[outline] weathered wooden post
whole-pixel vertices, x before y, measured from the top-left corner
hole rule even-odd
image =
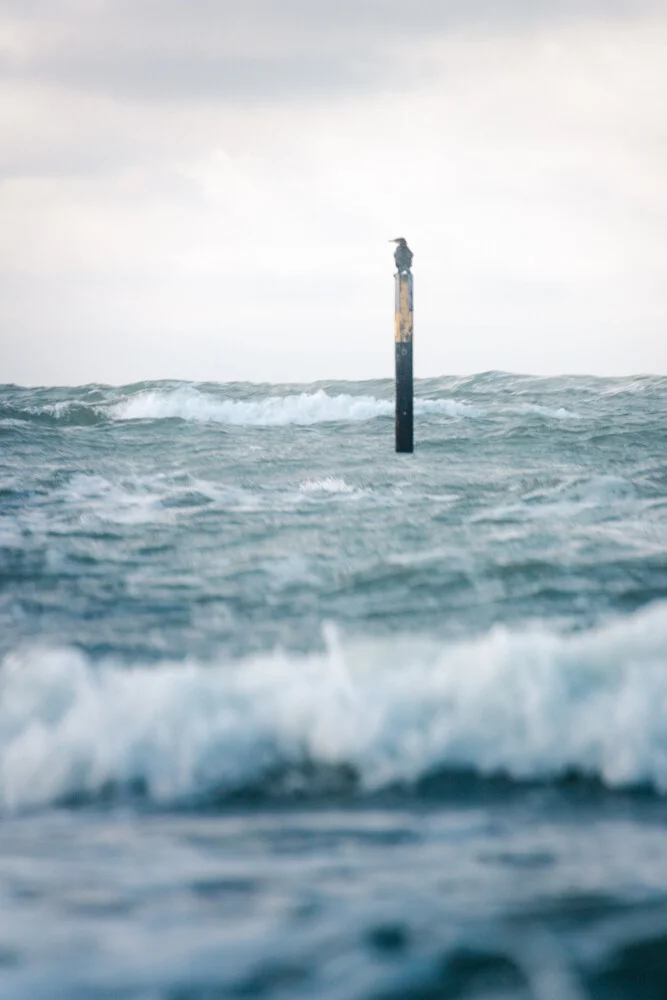
[[[395,445],[397,453],[412,453],[414,449],[413,436],[413,277],[411,271],[413,255],[403,237],[390,241],[396,243],[395,259],[397,268],[395,276]]]

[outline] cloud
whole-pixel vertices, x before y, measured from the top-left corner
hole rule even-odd
[[[421,80],[428,69],[418,60],[419,46],[453,31],[476,30],[517,32],[544,25],[647,14],[657,8],[657,0],[454,0],[298,0],[168,0],[19,0],[9,0],[0,27],[0,76],[8,80],[54,85],[110,96],[119,101],[202,103],[269,103],[313,101],[388,88],[398,91]]]
[[[667,370],[665,341],[667,233],[664,18],[650,16],[649,4],[544,4],[351,3],[241,2],[124,2],[5,0],[0,18],[0,46],[9,83],[0,94],[0,378],[26,382],[125,381],[149,377],[287,379],[391,374],[391,237],[404,230],[415,250],[418,315],[417,371],[422,375],[496,368],[594,371]]]

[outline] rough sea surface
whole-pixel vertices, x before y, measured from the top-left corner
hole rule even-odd
[[[6,999],[219,1000],[226,998],[361,1000],[660,998],[667,996],[667,378],[535,378],[493,373],[417,382],[415,456],[394,455],[391,382],[279,385],[147,383],[123,387],[0,388],[0,995]]]

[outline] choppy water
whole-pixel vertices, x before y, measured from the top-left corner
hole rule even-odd
[[[392,385],[387,381],[289,386],[162,383],[68,389],[0,388],[0,989],[1,996],[202,1000],[238,997],[381,999],[663,997],[667,972],[667,379],[532,378],[489,373],[417,383],[415,456],[393,455]]]

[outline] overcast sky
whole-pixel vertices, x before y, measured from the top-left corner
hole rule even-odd
[[[152,378],[273,381],[390,376],[393,362],[393,236],[407,236],[414,252],[416,372],[421,376],[499,369],[545,374],[667,372],[667,5],[654,0],[154,0],[0,0],[0,381],[30,384],[120,383]]]

